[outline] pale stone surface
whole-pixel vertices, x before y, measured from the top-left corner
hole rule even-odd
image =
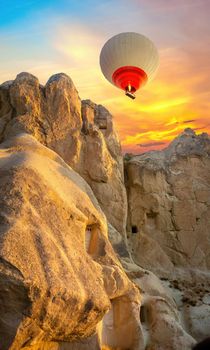
[[[207,271],[202,271],[197,269],[189,268],[176,268],[172,276],[167,279],[165,278],[162,282],[168,290],[175,300],[178,307],[180,313],[180,317],[183,328],[189,333],[197,340],[201,340],[207,337],[209,333],[210,321],[210,302],[209,298],[210,292],[210,273]]]
[[[187,129],[178,137],[165,149],[161,151],[154,151],[132,157],[126,163],[126,171],[128,202],[128,240],[132,256],[135,262],[143,267],[151,270],[163,279],[169,284],[171,292],[175,295],[180,294],[178,299],[181,298],[182,302],[178,303],[184,328],[199,341],[208,335],[207,329],[210,329],[210,320],[208,316],[210,311],[210,303],[204,301],[205,296],[210,294],[210,243],[209,239],[210,225],[210,137],[206,134],[196,135],[192,129]],[[205,272],[205,278],[202,277]]]
[[[195,344],[195,340],[184,330],[184,326],[182,322],[181,316],[174,300],[169,290],[163,286],[159,278],[152,273],[138,266],[133,263],[122,260],[123,266],[129,277],[139,286],[142,298],[140,317],[142,328],[143,342],[144,344],[143,349],[150,350],[181,350],[179,349],[191,350],[193,345]]]
[[[123,160],[120,143],[114,128],[112,116],[103,106],[95,104],[89,100],[83,101],[82,104],[77,91],[71,79],[65,73],[55,74],[50,78],[45,86],[41,86],[37,78],[28,73],[20,73],[15,80],[0,85],[0,142],[21,132],[26,132],[31,134],[39,141],[59,154],[64,160],[68,164],[82,176],[86,180],[93,190],[105,214],[110,222],[121,234],[125,236],[125,231],[127,211],[127,206],[126,193],[123,181]]]
[[[142,254],[138,254],[139,246],[145,239],[145,235],[151,240],[156,241],[155,244],[159,246],[159,251],[163,251],[168,257],[173,265],[183,267],[194,267],[204,269],[210,269],[210,263],[209,257],[210,249],[210,243],[208,238],[210,229],[210,141],[209,137],[205,134],[198,136],[191,130],[187,129],[183,134],[176,139],[163,151],[149,152],[142,155],[133,157],[126,165],[127,171],[127,185],[129,209],[129,215],[128,230],[132,233],[132,226],[136,226],[137,232],[129,235],[135,259],[140,263],[144,257],[148,252],[147,248]],[[158,254],[158,248],[156,245],[156,253],[151,260],[149,268],[156,269],[156,258]],[[163,258],[163,268],[165,263]]]
[[[101,207],[110,223],[125,237],[125,230],[127,215],[127,201],[124,183],[123,162],[120,143],[113,124],[113,120],[111,115],[103,106],[94,104],[91,100],[86,100],[82,102],[82,112],[84,139],[83,156],[84,162],[78,171],[90,185],[98,200]]]
[[[108,240],[106,219],[92,191],[86,182],[75,172],[55,153],[41,144],[28,134],[23,134],[7,140],[1,144],[0,157],[1,186],[0,207],[1,232],[0,239],[1,266],[0,301],[0,345],[1,350],[36,349],[88,349],[88,345],[94,350],[100,349],[100,330],[96,336],[98,324],[114,302],[124,306],[124,300],[128,300],[126,306],[130,309],[130,330],[135,330],[129,341],[130,349],[136,350],[140,339],[140,322],[136,315],[140,303],[138,291],[126,276]],[[89,244],[85,244],[85,237],[87,230],[92,232]],[[115,322],[113,329],[120,326],[115,315]]]
[[[0,86],[0,91],[7,91],[7,98],[5,102],[10,106],[9,112],[11,117],[5,128],[2,139],[15,135],[22,131],[30,133],[39,141],[55,151],[68,163],[77,161],[79,157],[79,148],[80,141],[78,138],[82,126],[81,109],[81,101],[71,79],[66,74],[56,74],[49,79],[45,87],[41,86],[37,78],[28,73],[20,73],[12,83],[6,85]]]

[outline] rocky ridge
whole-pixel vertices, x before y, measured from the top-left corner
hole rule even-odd
[[[20,73],[14,81],[6,82],[0,86],[0,142],[21,132],[26,132],[31,134],[40,142],[54,151],[61,156],[63,160],[82,176],[86,180],[93,190],[102,208],[111,224],[117,229],[125,234],[127,208],[126,195],[123,178],[123,161],[120,144],[113,125],[112,118],[108,111],[102,106],[98,106],[89,101],[85,101],[81,102],[77,91],[71,79],[64,73],[56,74],[49,79],[45,86],[40,85],[38,79],[29,73]]]
[[[157,274],[170,289],[179,306],[183,322],[187,330],[197,339],[201,339],[208,335],[210,312],[210,302],[209,298],[210,288],[210,243],[209,238],[210,222],[210,137],[205,133],[197,135],[192,129],[187,129],[179,136],[165,149],[161,151],[155,151],[132,157],[126,164],[126,184],[128,199],[128,237],[130,249],[135,262]]]

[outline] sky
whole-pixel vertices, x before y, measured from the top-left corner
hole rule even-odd
[[[188,127],[193,128],[197,133],[210,132],[210,0],[88,0],[84,1],[64,0],[18,0],[0,0],[0,84],[7,80],[15,79],[16,75],[23,71],[30,72],[39,78],[41,84],[45,84],[51,75],[61,72],[68,74],[73,80],[81,99],[90,99],[96,103],[104,105],[113,116],[124,152],[131,152],[136,154],[155,149],[165,148],[171,140]],[[110,84],[104,77],[100,70],[99,61],[100,51],[104,44],[110,37],[119,33],[128,31],[137,32],[149,37],[155,44],[158,49],[160,57],[160,65],[155,79],[138,92],[135,101],[125,97],[124,92]]]

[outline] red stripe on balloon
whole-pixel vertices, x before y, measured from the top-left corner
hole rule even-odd
[[[137,67],[133,66],[124,66],[119,68],[114,72],[112,76],[112,80],[116,86],[122,89],[127,91],[127,90],[133,93],[141,87],[147,82],[148,78],[146,73],[141,69]]]

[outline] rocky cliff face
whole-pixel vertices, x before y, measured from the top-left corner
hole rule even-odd
[[[63,73],[52,76],[44,87],[35,77],[27,73],[20,73],[15,80],[0,85],[0,254],[0,350],[30,350],[98,350],[102,349],[135,350],[190,350],[195,341],[188,333],[201,337],[206,331],[200,332],[197,316],[194,311],[194,322],[188,299],[193,300],[187,291],[194,291],[195,282],[200,282],[201,295],[207,287],[208,274],[204,269],[208,267],[207,249],[199,243],[205,257],[203,265],[195,259],[192,267],[187,260],[178,260],[179,254],[170,255],[176,239],[168,246],[170,235],[175,236],[164,224],[168,219],[165,208],[172,214],[171,200],[178,203],[179,197],[172,191],[173,185],[165,180],[166,168],[172,168],[173,172],[180,172],[169,162],[183,160],[184,168],[188,167],[192,141],[188,136],[180,147],[174,143],[175,152],[169,151],[167,156],[153,157],[149,162],[144,160],[145,174],[143,182],[139,163],[134,158],[126,164],[126,181],[128,196],[128,239],[131,251],[128,250],[126,233],[127,205],[126,189],[124,184],[123,163],[120,144],[113,125],[112,115],[103,107],[88,100],[81,101],[71,79]],[[203,135],[199,150],[202,154],[203,171],[197,175],[205,188],[208,178],[205,171],[208,157],[208,137]],[[203,225],[207,220],[203,212],[205,192],[199,187],[201,202],[199,215]],[[176,303],[186,306],[185,313],[180,314]],[[156,217],[163,232],[154,228]],[[205,310],[196,309],[198,315],[207,315]],[[176,209],[176,218],[179,223],[181,210]],[[191,173],[189,168],[183,182]],[[170,187],[171,194],[163,192]],[[149,227],[149,231],[143,232],[143,227]],[[199,267],[198,273],[190,268]],[[151,272],[147,268],[159,275],[164,281]],[[183,149],[189,156],[181,155]],[[187,270],[183,270],[187,261]]]
[[[112,117],[108,111],[102,106],[98,106],[90,101],[84,101],[81,103],[78,93],[71,79],[63,73],[54,75],[50,78],[45,86],[41,86],[37,78],[28,73],[20,73],[14,81],[10,81],[5,83],[0,86],[0,142],[21,132],[26,132],[31,134],[40,142],[56,152],[63,158],[63,160],[82,176],[86,180],[93,190],[103,210],[111,224],[125,237],[125,232],[127,209],[126,192],[124,187],[123,174],[123,160],[119,141],[113,126]]]
[[[141,329],[138,315],[140,300],[138,291],[126,276],[108,240],[106,219],[92,191],[86,182],[75,172],[55,153],[42,145],[27,133],[12,138],[1,144],[0,157],[1,184],[0,189],[1,226],[0,247],[1,258],[0,263],[0,349],[99,349],[106,343],[121,346],[123,341],[127,348],[138,349],[141,341]],[[130,335],[125,338],[119,335],[124,333],[128,326]],[[110,325],[114,323],[110,334]]]
[[[208,335],[210,312],[209,294],[210,290],[210,243],[209,239],[210,225],[210,137],[206,134],[197,135],[191,129],[187,129],[164,150],[149,152],[139,156],[132,157],[126,164],[126,184],[128,196],[128,238],[133,257],[136,263],[153,271],[167,283],[172,289],[182,312],[183,321],[190,333],[198,339]]]
[[[109,220],[109,227],[119,233],[121,246],[125,228],[127,209],[126,193],[123,181],[123,162],[119,141],[114,130],[111,116],[105,108],[88,101],[81,102],[77,92],[70,78],[63,73],[51,77],[45,87],[40,85],[37,78],[27,73],[20,73],[14,81],[6,82],[0,86],[0,201],[0,252],[1,256],[0,291],[0,349],[46,349],[99,350],[104,346],[134,349],[139,349],[143,343],[142,330],[139,317],[140,303],[139,291],[126,275],[108,240],[107,220],[103,211]],[[94,189],[94,195],[88,184]]]
[[[90,185],[94,192],[108,220],[122,235],[125,239],[125,230],[127,215],[127,201],[124,183],[123,161],[120,143],[114,128],[112,117],[108,111],[103,106],[95,104],[89,100],[82,101],[83,135],[83,156],[84,162],[78,171]]]

